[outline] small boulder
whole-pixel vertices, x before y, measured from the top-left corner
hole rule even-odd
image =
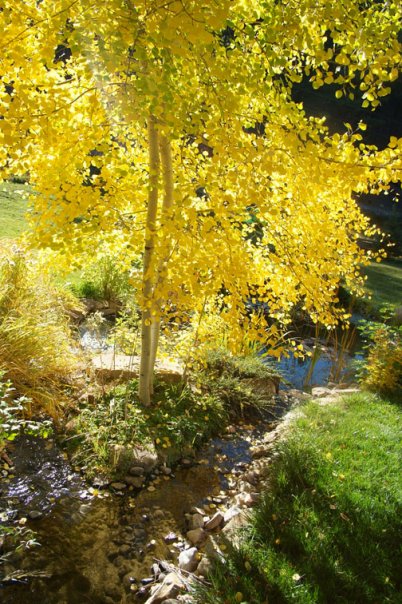
[[[143,476],[126,476],[125,475],[124,480],[129,486],[132,486],[136,488],[140,488],[143,486],[145,479]]]
[[[202,528],[204,525],[204,516],[198,513],[194,513],[196,514],[191,515],[189,521],[189,529],[192,530],[199,528]]]
[[[212,568],[212,564],[208,557],[204,556],[201,560],[197,568],[196,572],[197,576],[201,576],[207,578],[210,573]]]
[[[111,487],[116,490],[119,491],[121,491],[127,488],[127,484],[122,482],[113,482],[112,484],[111,482]]]
[[[161,604],[162,602],[166,602],[166,600],[173,598],[184,588],[184,584],[180,578],[175,572],[170,572],[164,579],[162,583],[156,585],[151,588],[150,597],[147,599],[145,604]]]
[[[228,523],[241,512],[240,508],[236,506],[233,506],[227,510],[224,515],[224,523],[226,524]]]
[[[155,468],[158,462],[158,458],[155,447],[152,442],[148,442],[142,447],[133,447],[121,445],[114,445],[111,450],[110,455],[110,462],[112,466],[117,472],[133,474],[132,472],[133,468],[142,468],[143,472],[142,473],[148,474]]]
[[[179,555],[178,564],[180,569],[188,572],[192,572],[196,569],[199,562],[199,555],[198,551],[196,547],[192,547],[183,551]]]
[[[205,541],[207,537],[207,533],[205,532],[203,528],[197,528],[187,532],[186,536],[189,541],[194,545],[200,545]]]
[[[218,511],[213,515],[211,519],[206,522],[204,527],[206,531],[207,530],[211,531],[217,528],[224,523],[224,515],[222,512]]]

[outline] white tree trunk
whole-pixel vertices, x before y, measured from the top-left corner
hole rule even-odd
[[[152,324],[151,305],[155,281],[152,277],[151,271],[155,245],[157,212],[158,212],[158,186],[160,166],[159,157],[159,136],[154,116],[150,116],[148,122],[149,171],[149,187],[144,250],[142,293],[143,304],[141,330],[141,351],[139,385],[139,398],[141,403],[146,406],[151,405],[151,391],[150,386],[153,379],[154,359],[152,363]]]
[[[163,236],[168,240],[168,236],[164,229],[166,222],[169,218],[169,214],[173,205],[174,186],[173,181],[173,169],[171,145],[169,140],[165,134],[160,135],[160,154],[162,167],[164,194],[163,198],[161,222],[160,228]],[[155,366],[156,357],[158,348],[160,331],[160,323],[161,299],[156,299],[155,306],[158,313],[152,324],[151,348],[150,357],[151,369]],[[156,288],[163,280],[170,251],[170,247],[168,244],[159,260],[155,283]],[[150,392],[153,393],[153,370],[150,375]]]

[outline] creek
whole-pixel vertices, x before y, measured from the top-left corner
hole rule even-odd
[[[252,460],[252,446],[260,444],[263,436],[289,407],[293,399],[284,392],[277,397],[271,416],[250,424],[240,423],[229,433],[207,443],[185,467],[179,465],[169,474],[156,470],[151,486],[140,490],[92,489],[58,446],[56,440],[22,437],[13,442],[9,452],[15,467],[2,466],[3,477],[0,489],[0,516],[5,523],[12,522],[32,529],[39,545],[3,559],[3,567],[0,571],[0,597],[3,604],[125,604],[144,601],[143,585],[153,580],[150,571],[155,560],[167,560],[175,563],[179,552],[186,546],[183,536],[188,529],[185,516],[196,507],[211,515],[218,509],[229,505],[237,479],[247,470]],[[308,376],[315,386],[326,382],[334,356],[327,350],[314,365],[313,372],[305,362],[290,358],[283,362],[289,384],[300,389]]]
[[[155,489],[121,494],[102,489],[97,496],[93,495],[81,475],[70,466],[69,462],[53,440],[26,437],[18,439],[10,451],[14,464],[13,472],[1,485],[0,509],[11,519],[27,519],[27,525],[35,531],[37,541],[41,544],[4,563],[2,591],[3,604],[108,604],[112,602],[137,602],[141,600],[131,590],[140,586],[142,578],[149,576],[154,559],[175,560],[180,549],[185,546],[181,535],[186,533],[186,514],[196,506],[211,514],[221,505],[226,503],[233,481],[245,470],[252,459],[250,449],[272,424],[266,419],[256,425],[238,424],[234,433],[214,439],[199,451],[189,467],[177,467],[171,475],[160,474],[153,482]],[[274,413],[278,416],[288,407],[281,398]],[[176,535],[171,545],[165,537]]]

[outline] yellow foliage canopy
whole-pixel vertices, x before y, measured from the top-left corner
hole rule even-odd
[[[159,134],[170,141],[173,161],[174,204],[147,229],[156,244],[147,275],[132,274],[140,291],[142,279],[153,280],[152,294],[141,301],[154,318],[170,309],[201,309],[207,299],[218,302],[235,341],[247,298],[266,302],[273,316],[285,323],[297,302],[317,321],[333,326],[343,313],[336,305],[340,280],[359,293],[362,283],[358,267],[369,259],[356,241],[361,234],[374,232],[354,201],[359,193],[387,190],[390,182],[400,181],[402,140],[394,140],[382,151],[364,144],[358,132],[330,135],[324,120],[306,117],[303,106],[292,101],[292,84],[308,77],[315,88],[333,83],[338,97],[362,90],[363,105],[377,106],[396,78],[401,61],[401,46],[398,40],[401,4],[350,0],[291,0],[285,3],[274,0],[173,0],[164,4],[155,0],[110,0],[94,3],[84,0],[4,0],[0,14],[2,37],[0,43],[0,164],[4,175],[28,171],[38,193],[32,201],[33,238],[43,246],[74,249],[96,248],[100,240],[119,249],[129,262],[142,254],[150,178],[147,123],[151,115]],[[252,336],[262,337],[259,326],[251,324]],[[162,175],[158,175],[161,192],[163,188]]]

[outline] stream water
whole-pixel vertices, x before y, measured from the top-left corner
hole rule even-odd
[[[143,578],[149,576],[149,571],[155,559],[176,560],[178,551],[185,545],[179,536],[187,531],[185,514],[195,506],[201,507],[211,515],[220,504],[224,504],[233,479],[245,469],[251,460],[250,447],[269,427],[269,423],[264,421],[255,426],[239,424],[235,434],[215,439],[199,452],[190,468],[179,467],[171,476],[161,475],[155,479],[156,489],[129,493],[119,496],[106,490],[93,497],[79,473],[74,471],[54,441],[21,437],[10,452],[15,464],[12,475],[3,481],[1,487],[0,510],[15,521],[27,518],[27,525],[35,531],[37,540],[40,544],[16,558],[7,560],[3,566],[3,581],[0,596],[5,604],[82,604],[86,602],[101,604],[138,602],[141,598],[131,590],[140,586]],[[173,544],[167,544],[164,537],[173,533],[178,536]],[[282,405],[275,410],[279,414],[285,409]]]
[[[272,425],[272,417],[251,425],[239,424],[234,432],[212,441],[199,451],[190,468],[178,467],[170,475],[158,474],[150,490],[111,493],[107,488],[94,494],[54,441],[28,437],[17,439],[9,450],[15,467],[2,466],[3,477],[0,488],[0,519],[6,524],[11,522],[33,529],[39,544],[13,557],[4,557],[0,577],[0,600],[6,604],[127,604],[141,601],[141,581],[148,577],[154,560],[176,560],[178,552],[185,545],[180,536],[186,533],[186,515],[195,505],[209,514],[226,502],[236,476],[242,473],[251,460],[250,448]],[[286,377],[293,387],[303,387],[308,376],[314,385],[325,383],[331,370],[332,354],[322,354],[311,372],[307,364],[291,358],[283,361]],[[279,417],[286,408],[286,397],[278,397],[274,416]]]

